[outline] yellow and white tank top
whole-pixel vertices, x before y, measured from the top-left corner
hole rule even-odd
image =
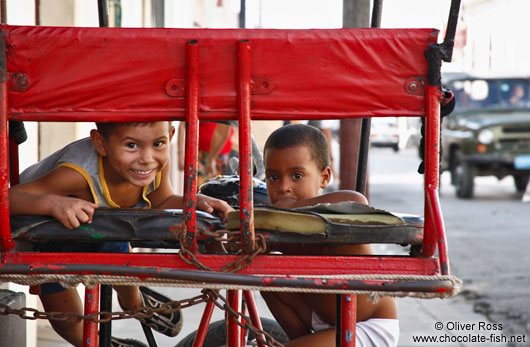
[[[100,207],[120,207],[111,198],[104,174],[102,162],[102,158],[94,147],[90,138],[85,138],[74,142],[59,150],[37,163],[29,167],[20,174],[20,183],[28,182],[36,179],[46,174],[57,167],[63,166],[73,169],[82,175],[88,183],[95,203]],[[153,191],[157,189],[160,183],[161,174],[159,172],[151,183],[143,189],[141,199],[133,206],[137,208],[151,208],[151,204],[147,196]]]

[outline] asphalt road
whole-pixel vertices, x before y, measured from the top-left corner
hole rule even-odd
[[[517,344],[517,346],[529,345],[530,329],[530,272],[528,268],[530,261],[530,230],[528,226],[530,219],[530,203],[522,201],[521,196],[516,196],[512,177],[507,177],[500,181],[493,177],[480,177],[475,180],[475,197],[471,200],[464,200],[456,198],[453,186],[450,185],[449,173],[443,173],[441,181],[440,196],[448,242],[451,272],[463,280],[464,284],[460,296],[472,306],[473,311],[482,315],[490,322],[502,324],[504,335],[526,335],[526,344]],[[396,153],[389,149],[374,149],[369,160],[370,182],[370,201],[372,205],[395,212],[417,213],[423,216],[423,195],[422,186],[423,178],[415,172],[420,162],[416,151],[411,149]]]

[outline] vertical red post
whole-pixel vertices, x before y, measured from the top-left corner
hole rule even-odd
[[[192,251],[196,251],[196,243],[195,234],[196,230],[197,182],[198,140],[199,126],[198,128],[199,98],[199,43],[195,40],[189,40],[186,46],[186,61],[187,65],[186,74],[186,136],[185,159],[184,205],[184,221],[185,239],[186,247]]]
[[[9,140],[9,174],[11,186],[19,184],[19,162],[18,149],[18,145],[13,137],[12,136]]]
[[[438,254],[440,263],[441,273],[443,275],[450,275],[450,269],[448,257],[447,243],[445,235],[445,231],[439,198],[437,190],[430,189],[426,190],[427,198],[427,205],[430,211],[432,222],[437,239],[438,247]]]
[[[251,67],[250,48],[250,40],[239,41],[238,48],[238,77],[237,81],[239,136],[239,162],[240,184],[240,215],[243,251],[250,254],[255,248],[255,243],[253,207],[253,192],[252,179],[253,173],[251,149],[251,90],[250,73]]]
[[[232,347],[241,347],[242,328],[236,323],[236,317],[235,317],[227,311],[225,315],[226,315],[227,327],[227,338],[226,345]],[[237,312],[241,312],[242,307],[241,294],[241,290],[227,290],[227,298],[228,304],[233,310]]]
[[[425,123],[425,169],[424,182],[425,186],[424,229],[424,238],[422,250],[422,255],[426,257],[431,257],[434,253],[436,248],[437,236],[435,226],[433,220],[433,210],[431,205],[430,207],[429,191],[433,191],[437,194],[439,181],[439,159],[440,143],[439,139],[440,133],[440,104],[442,97],[440,86],[432,86],[427,83],[425,90],[425,106],[426,112]]]
[[[7,252],[14,248],[15,244],[11,237],[9,211],[9,147],[8,143],[9,139],[8,129],[7,94],[7,65],[5,45],[5,37],[3,33],[0,33],[0,251]]]
[[[194,342],[193,347],[199,347],[203,346],[204,340],[206,336],[208,327],[216,304],[212,301],[208,301],[204,310],[196,336]]]
[[[252,291],[248,290],[244,290],[244,296],[245,300],[249,313],[250,318],[253,326],[260,330],[263,330],[257,307]],[[266,347],[266,344],[263,343],[258,340],[257,341],[258,347]],[[264,337],[262,333],[261,338],[265,340],[265,335]]]
[[[341,314],[341,330],[340,337],[341,335],[340,344],[341,347],[354,347],[356,343],[356,319],[357,297],[356,295],[348,294],[341,294],[341,303],[342,307]]]
[[[98,324],[86,319],[83,322],[83,347],[97,347],[99,343],[98,338]],[[85,302],[84,311],[85,315],[93,313],[98,311],[99,305],[99,284],[91,288],[85,288]]]

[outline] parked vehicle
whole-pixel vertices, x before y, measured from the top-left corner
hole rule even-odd
[[[395,152],[399,151],[400,135],[397,117],[385,117],[383,118],[373,118],[371,124],[371,128],[370,141],[372,146],[377,147],[388,147],[392,148]]]
[[[370,142],[373,147],[386,147],[391,148],[396,152],[410,146],[418,146],[420,141],[420,133],[419,129],[421,125],[419,117],[374,117],[371,121],[371,129]]]
[[[523,194],[526,189],[530,175],[530,121],[529,78],[502,77],[488,78],[475,77],[467,75],[444,76],[443,84],[454,92],[456,100],[455,111],[443,122],[442,143],[443,148],[441,170],[448,170],[451,174],[451,182],[456,188],[456,195],[461,198],[473,198],[475,176],[496,176],[499,180],[509,175],[513,176],[516,191]]]

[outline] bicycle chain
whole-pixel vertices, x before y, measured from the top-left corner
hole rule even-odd
[[[33,320],[40,319],[45,319],[59,321],[70,321],[89,320],[94,323],[106,323],[112,320],[118,320],[135,318],[139,320],[151,318],[154,313],[170,313],[202,303],[206,303],[209,298],[207,295],[204,294],[194,297],[177,301],[171,301],[164,303],[160,308],[154,308],[146,306],[140,307],[134,310],[129,310],[117,312],[112,312],[100,311],[85,315],[73,312],[43,312],[33,308],[26,307],[19,309],[14,309],[4,304],[0,304],[0,316],[5,315],[13,314],[17,315],[23,319]],[[31,315],[27,313],[32,313]]]

